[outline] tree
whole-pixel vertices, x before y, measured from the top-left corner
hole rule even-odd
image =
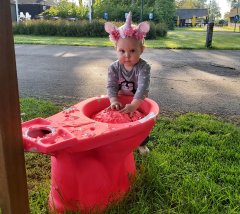
[[[209,18],[210,20],[214,20],[220,18],[221,16],[220,8],[217,2],[215,1],[217,0],[211,0],[209,4]]]
[[[154,10],[154,14],[156,14],[158,21],[158,22],[165,23],[166,23],[170,30],[174,28],[174,19],[176,11],[175,6],[175,1],[173,0],[156,0],[155,3]]]
[[[236,8],[237,6],[240,7],[239,2],[238,0],[226,0],[231,4],[231,8]]]
[[[81,4],[78,6],[66,0],[60,0],[58,4],[49,8],[50,9],[46,10],[42,13],[43,15],[52,17],[57,16],[62,18],[75,17],[80,18],[84,18],[86,17],[87,9]]]
[[[190,9],[197,8],[206,8],[206,1],[208,0],[176,0],[176,7],[179,8],[192,8]]]
[[[98,18],[102,18],[105,11],[106,12],[108,13],[109,20],[120,21],[125,21],[125,13],[131,11],[132,11],[133,16],[133,20],[134,22],[138,22],[140,21],[141,13],[141,0],[102,0],[100,5],[95,5],[94,12],[95,10],[95,17]],[[170,29],[172,29],[174,25],[175,7],[175,0],[146,0],[144,1],[143,10],[143,20],[149,20],[149,13],[153,13],[153,21],[155,22],[159,22],[166,23]]]

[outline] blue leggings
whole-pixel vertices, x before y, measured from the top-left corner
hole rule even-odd
[[[140,146],[144,146],[148,143],[149,139],[149,135],[140,145]]]

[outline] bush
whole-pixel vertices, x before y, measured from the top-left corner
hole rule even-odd
[[[101,19],[97,20],[93,20],[91,23],[85,20],[71,21],[61,19],[57,20],[31,20],[13,24],[13,34],[36,35],[48,35],[52,36],[81,37],[106,37],[109,35],[104,31],[104,26],[105,20]],[[162,23],[156,25],[152,22],[150,22],[150,30],[147,35],[146,39],[156,39],[157,35],[162,37],[167,35],[167,25]],[[121,26],[124,22],[113,22],[117,26]]]
[[[146,38],[147,39],[156,39],[156,28],[154,23],[152,22],[150,22],[150,30],[147,35]]]
[[[41,21],[37,21],[33,24],[35,24],[35,28],[34,33],[36,35],[56,35],[57,30],[56,29],[55,27],[52,27],[52,23],[51,21],[47,21],[39,20]]]
[[[106,37],[107,35],[107,34],[104,29],[104,22],[101,22],[97,20],[95,20],[90,23],[86,22],[85,25],[85,31],[87,34],[87,36],[94,37]]]
[[[104,30],[104,22],[102,21],[94,20],[94,21],[90,23],[87,21],[78,21],[72,22],[65,20],[59,20],[55,21],[51,20],[32,20],[13,24],[13,30],[14,34],[22,34],[26,35],[30,34],[37,35],[41,35],[62,36],[67,36],[76,37],[85,36],[100,37],[107,36],[107,34]]]
[[[168,29],[167,24],[163,23],[159,23],[155,25],[156,29],[156,35],[161,37],[165,37],[167,35]]]

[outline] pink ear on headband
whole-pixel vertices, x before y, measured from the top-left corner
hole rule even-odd
[[[111,32],[117,29],[117,28],[114,24],[110,22],[106,22],[104,28],[105,26],[105,31],[110,34]]]
[[[110,22],[106,22],[105,25],[105,31],[110,34],[109,35],[111,41],[116,42],[120,39],[118,38],[124,38],[128,37],[130,38],[134,38],[138,40],[144,40],[144,38],[149,31],[150,30],[150,26],[148,22],[141,22],[137,27],[131,24],[132,20],[132,17],[131,12],[129,12],[124,25],[118,28],[114,24]]]
[[[149,32],[150,28],[150,27],[149,23],[145,21],[145,22],[140,23],[137,28],[138,28],[138,30],[145,33],[145,34]]]
[[[110,22],[106,22],[104,28],[105,26],[105,30],[108,34],[109,32],[109,37],[111,41],[118,41],[119,37],[120,39],[120,34],[117,27],[112,23]]]

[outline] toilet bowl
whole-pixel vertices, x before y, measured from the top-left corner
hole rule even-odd
[[[45,119],[41,118],[36,118],[22,124],[23,139],[25,151],[36,152],[51,155],[51,188],[49,198],[49,204],[51,209],[58,213],[69,210],[74,211],[79,210],[84,213],[94,209],[103,209],[110,203],[120,200],[129,189],[135,172],[135,164],[133,152],[146,138],[149,134],[156,121],[159,110],[157,103],[150,99],[146,98],[137,109],[145,115],[142,119],[133,122],[116,124],[99,122],[92,119],[92,115],[106,108],[110,105],[109,100],[106,96],[101,96],[88,99]],[[128,96],[120,96],[120,101],[124,104],[131,102],[132,97]]]

